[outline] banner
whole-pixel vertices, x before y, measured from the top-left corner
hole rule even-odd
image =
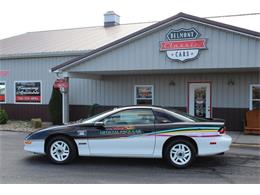
[[[0,103],[2,103],[6,101],[6,86],[5,82],[1,82],[0,80]]]
[[[18,81],[20,82],[15,82],[15,99],[16,103],[41,103],[41,82],[39,81]]]

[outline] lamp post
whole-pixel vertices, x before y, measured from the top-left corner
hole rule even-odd
[[[62,79],[64,79],[64,83],[65,84],[61,85],[60,90],[62,94],[62,120],[63,124],[70,122],[69,121],[69,86],[68,88],[69,83],[69,79],[70,78],[66,77]]]
[[[62,123],[64,124],[69,122],[69,77],[64,77],[62,78],[58,75],[57,74],[58,78],[55,82],[54,87],[59,89],[62,95]]]

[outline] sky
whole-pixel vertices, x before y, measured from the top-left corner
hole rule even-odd
[[[202,17],[245,13],[260,12],[260,0],[174,0],[0,0],[0,39],[2,39],[28,32],[37,31],[57,29],[61,29],[103,25],[103,14],[111,9],[121,16],[120,19],[120,23],[127,23],[151,21],[158,21],[169,17],[181,12]],[[247,17],[225,18],[219,19],[217,21],[229,23],[254,30],[260,31],[260,15],[257,16]]]

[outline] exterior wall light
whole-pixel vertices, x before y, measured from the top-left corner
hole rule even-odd
[[[175,86],[175,82],[174,81],[170,81],[169,84],[169,86]]]
[[[227,84],[230,85],[232,85],[232,87],[235,83],[233,79],[229,79]]]

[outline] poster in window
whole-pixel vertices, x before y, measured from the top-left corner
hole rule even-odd
[[[137,88],[136,86],[136,91],[137,97],[135,98],[150,99],[152,98],[152,87],[148,86],[147,87],[145,86],[138,86]]]
[[[6,101],[6,86],[5,82],[1,82],[0,80],[0,103],[2,103]]]
[[[194,104],[195,112],[195,116],[202,117],[206,118],[206,87],[203,87],[195,89],[194,94]]]
[[[20,82],[15,82],[15,99],[16,103],[41,103],[41,82],[39,81],[18,81]]]

